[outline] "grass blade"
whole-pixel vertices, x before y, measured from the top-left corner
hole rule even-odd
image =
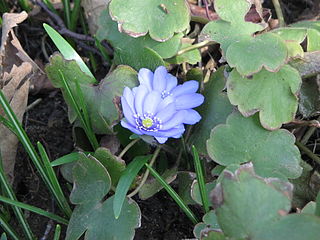
[[[71,17],[70,15],[71,11],[70,4],[70,0],[62,0],[63,5],[64,17],[65,22],[68,29],[70,29],[71,25]]]
[[[126,197],[128,191],[133,181],[137,175],[140,170],[144,165],[151,157],[153,155],[149,155],[145,156],[139,156],[134,158],[131,163],[127,166],[120,179],[117,186],[115,193],[113,204],[114,215],[116,219],[120,216],[121,211],[123,203]]]
[[[12,240],[19,240],[23,238],[20,238],[17,234],[12,228],[1,214],[0,215],[0,225],[3,230],[11,236]],[[0,240],[6,240],[7,238],[5,233],[4,232],[1,236]]]
[[[42,159],[42,161],[48,177],[55,191],[59,196],[58,200],[62,201],[59,203],[64,209],[68,209],[66,210],[71,213],[72,211],[65,196],[64,195],[62,190],[55,173],[51,165],[50,166],[50,161],[46,152],[43,146],[39,141],[37,144],[40,155]]]
[[[57,223],[55,230],[54,236],[53,240],[59,240],[60,238],[61,230],[61,226],[58,224]]]
[[[145,166],[149,169],[150,172],[164,188],[175,201],[178,205],[186,214],[193,223],[196,224],[199,222],[194,214],[189,207],[185,204],[181,198],[165,180],[151,167],[146,163],[145,162]]]
[[[59,216],[42,209],[26,204],[21,202],[4,197],[0,195],[0,201],[11,205],[14,207],[18,208],[22,208],[35,213],[49,218],[60,223],[65,224],[63,225],[68,225],[68,220],[65,219]]]
[[[41,177],[47,186],[50,191],[55,197],[58,203],[59,203],[64,200],[59,199],[59,194],[56,193],[54,188],[47,175],[41,160],[40,157],[31,143],[31,142],[21,125],[5,97],[2,91],[0,89],[0,104],[2,107],[5,113],[12,125],[15,130],[15,132],[28,154],[33,163],[38,171]],[[61,211],[69,217],[71,216],[71,212],[67,209],[63,209],[65,207],[59,204]]]
[[[57,15],[59,16],[59,13],[58,12],[54,7],[50,1],[51,0],[43,0],[44,3],[50,10],[51,11]]]
[[[89,76],[93,78],[95,78],[94,77],[90,70],[79,55],[78,54],[72,47],[60,34],[47,24],[43,24],[43,26],[46,31],[54,43],[61,53],[65,59],[70,60],[75,60],[79,66],[81,70]]]
[[[68,154],[61,157],[51,162],[50,165],[53,167],[59,166],[65,164],[74,162],[78,160],[80,155],[80,153],[78,152],[74,152],[69,154]],[[84,152],[87,156],[87,154],[91,154],[93,152]]]
[[[59,70],[64,89],[66,90],[66,94],[67,94],[71,101],[72,106],[75,110],[79,118],[83,128],[94,150],[96,150],[99,146],[98,142],[94,133],[90,125],[91,124],[87,122],[87,118],[86,117],[81,110],[80,105],[79,107],[78,103],[75,98],[68,83],[64,77],[63,73]],[[83,96],[79,96],[80,98]],[[80,102],[81,104],[81,99]]]
[[[9,121],[2,116],[0,114],[0,123],[1,123],[5,126],[11,131],[15,134],[16,134],[13,126]]]
[[[74,5],[71,13],[70,28],[71,31],[75,31],[77,26],[78,20],[80,14],[81,4],[81,0],[74,0]]]
[[[192,149],[193,156],[195,169],[196,171],[196,175],[199,186],[200,193],[203,206],[206,213],[210,211],[209,207],[209,203],[208,194],[206,188],[204,177],[203,168],[199,158],[199,155],[195,146],[193,144]]]
[[[23,213],[20,208],[16,207],[17,206],[12,206],[12,208],[24,232],[27,238],[27,239],[31,240],[35,239],[30,227],[25,218]],[[10,185],[6,177],[1,163],[0,165],[0,182],[3,189],[8,197],[13,200],[16,200],[16,197],[13,190]],[[2,163],[2,158],[0,153],[0,162]]]

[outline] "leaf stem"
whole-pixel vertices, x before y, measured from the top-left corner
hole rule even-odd
[[[128,144],[121,152],[118,156],[120,158],[122,158],[131,147],[140,140],[140,138],[136,138],[138,139],[135,139]]]
[[[150,172],[148,168],[145,172],[141,181],[137,188],[129,194],[128,193],[127,197],[131,198],[139,192],[139,191],[145,183],[148,177]],[[161,148],[160,144],[155,151],[151,160],[150,161],[149,166],[152,167],[154,163],[160,152]]]
[[[318,164],[320,165],[320,157],[319,157],[315,154],[308,148],[300,142],[299,141],[295,141],[297,142],[295,143],[299,149],[307,154],[307,156],[308,156]]]
[[[280,1],[282,0],[272,0],[274,6],[279,22],[280,27],[285,27],[286,24],[285,23],[283,14],[281,8]]]
[[[182,49],[177,52],[176,56],[178,56],[190,51],[194,50],[195,49],[203,48],[203,47],[211,45],[216,44],[216,42],[212,41],[205,40],[205,41],[198,43],[192,45],[188,47]]]

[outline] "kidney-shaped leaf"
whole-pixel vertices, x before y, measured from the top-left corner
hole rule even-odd
[[[253,115],[255,112],[259,111],[261,124],[268,129],[277,129],[283,124],[293,120],[298,106],[297,94],[301,84],[301,78],[297,70],[285,64],[279,71],[274,73],[264,69],[259,72],[260,73],[254,74],[252,78],[247,78],[242,76],[234,69],[229,76],[227,83],[228,95],[230,102],[235,105],[238,105],[239,111],[245,116]]]
[[[219,183],[212,193],[212,197],[216,210],[217,217],[219,225],[226,236],[237,239],[239,238],[250,239],[267,226],[272,224],[281,218],[281,214],[287,214],[291,207],[290,198],[293,187],[289,182],[282,182],[274,178],[270,179],[264,179],[255,175],[252,164],[249,163],[242,166],[234,173],[228,171],[224,171],[224,177],[221,183]]]
[[[79,160],[75,164],[73,168],[73,176],[74,186],[70,196],[71,203],[78,204],[75,208],[68,225],[66,240],[77,240],[85,233],[85,240],[118,239],[124,240],[129,239],[133,239],[134,233],[134,229],[140,226],[140,210],[138,206],[133,200],[127,199],[124,202],[121,213],[118,219],[115,219],[113,213],[113,196],[102,203],[102,200],[109,191],[111,186],[111,180],[107,170],[99,161],[90,155],[80,154]]]
[[[263,67],[272,72],[278,71],[281,66],[285,64],[288,54],[287,48],[285,42],[278,35],[271,33],[266,33],[253,38],[235,42],[229,47],[226,53],[226,58],[230,66],[236,68],[238,72],[242,75],[248,76],[260,71]]]
[[[112,0],[109,5],[110,9],[110,14],[114,20],[118,22],[119,29],[131,36],[135,37],[144,36],[148,32],[152,38],[158,41],[165,41],[171,38],[176,33],[182,32],[189,27],[190,13],[186,0],[154,0],[150,1],[140,0],[128,0],[124,2],[121,0]]]
[[[238,113],[233,113],[228,117],[226,125],[220,125],[212,130],[210,138],[207,142],[207,149],[210,157],[216,162],[224,166],[227,166],[233,164],[239,164],[251,161],[258,175],[265,177],[275,177],[284,176],[288,178],[296,178],[300,176],[302,170],[299,165],[300,159],[300,154],[298,149],[295,145],[295,138],[289,131],[281,129],[281,130],[270,131],[265,129],[260,125],[258,115],[247,118]]]
[[[215,0],[214,3],[214,7],[216,12],[220,17],[222,19],[226,21],[235,23],[241,21],[243,22],[246,14],[249,10],[251,6],[251,2],[247,0]]]
[[[119,32],[116,22],[112,20],[109,14],[108,9],[105,9],[101,14],[99,18],[99,28],[97,34],[97,38],[101,41],[105,39],[114,47],[115,51],[115,64],[126,64],[131,66],[137,70],[144,67],[153,70],[160,65],[164,65],[162,58],[169,58],[176,54],[179,49],[181,45],[181,41],[182,35],[181,33],[176,34],[169,40],[165,42],[158,42],[154,40],[148,35],[136,38],[131,37],[124,33]]]
[[[305,214],[289,214],[291,215],[284,216],[281,220],[276,222],[271,225],[266,225],[264,229],[257,236],[252,239],[255,240],[270,240],[268,239],[277,240],[300,240],[304,239],[309,240],[319,240],[320,232],[320,218],[313,215]]]
[[[95,132],[99,134],[111,133],[113,132],[112,128],[118,123],[121,117],[121,112],[119,108],[120,98],[123,92],[124,86],[132,87],[136,86],[138,82],[136,71],[128,66],[119,66],[110,74],[105,77],[97,86],[93,85],[94,79],[83,73],[75,61],[65,61],[62,56],[57,54],[50,58],[50,64],[45,67],[49,78],[55,87],[59,88],[63,87],[59,71],[63,71],[62,72],[71,89],[74,94],[76,93],[76,82],[78,83],[83,95],[83,100],[87,108],[92,126]],[[68,115],[71,122],[75,121],[76,117],[75,111],[71,108]],[[68,99],[68,95],[64,94],[64,97],[67,103],[70,103],[70,99]],[[69,104],[67,105],[71,106],[73,105]]]

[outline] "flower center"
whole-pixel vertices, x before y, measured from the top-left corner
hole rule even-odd
[[[138,114],[134,115],[135,120],[137,129],[141,129],[147,131],[151,131],[155,132],[161,129],[162,126],[161,121],[159,118],[155,117],[153,113],[147,113],[142,116],[141,116]]]
[[[146,128],[150,128],[153,124],[153,120],[150,118],[148,117],[142,120],[142,125]]]

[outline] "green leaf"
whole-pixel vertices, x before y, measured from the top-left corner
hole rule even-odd
[[[173,64],[180,64],[185,63],[196,64],[201,61],[201,55],[199,50],[198,49],[194,49],[194,50],[189,51],[180,55],[176,56],[172,58],[166,59],[166,62]],[[192,46],[192,44],[190,43],[183,43],[180,50],[190,46]]]
[[[263,230],[255,237],[251,239],[255,240],[300,240],[304,239],[313,240],[318,240],[320,235],[320,218],[312,215],[306,214],[291,214],[281,218],[281,220],[270,224],[266,224]]]
[[[264,128],[271,129],[277,129],[284,123],[290,122],[294,119],[298,104],[297,94],[300,88],[301,82],[301,78],[297,70],[285,64],[279,71],[274,73],[263,69],[259,73],[255,74],[250,79],[242,76],[234,69],[229,76],[227,83],[228,95],[230,101],[233,105],[237,105],[240,112],[245,116],[250,116],[259,110],[260,121]]]
[[[143,200],[145,200],[151,197],[158,192],[163,189],[163,185],[162,185],[154,178],[149,178],[146,182],[142,187],[139,192],[139,198]],[[177,176],[177,168],[170,168],[172,169],[168,169],[160,176],[169,184],[175,180]]]
[[[66,240],[78,240],[85,232],[85,239],[88,240],[116,239],[127,240],[133,239],[134,235],[134,229],[140,226],[140,222],[141,214],[138,205],[132,200],[125,200],[122,207],[122,211],[118,219],[115,219],[113,215],[113,208],[114,196],[102,203],[98,202],[90,202],[86,204],[77,206],[74,210],[68,226]]]
[[[124,201],[125,203],[126,196],[130,186],[140,170],[144,165],[151,157],[151,155],[147,155],[149,156],[141,156],[135,157],[132,161],[127,167],[123,173],[118,183],[115,193],[114,201],[113,206],[113,210],[115,218],[117,218],[120,216],[122,209]]]
[[[268,179],[264,179],[255,175],[252,164],[249,163],[241,166],[235,173],[224,171],[224,177],[222,181],[212,192],[212,198],[215,207],[219,225],[226,236],[236,238],[244,238],[246,239],[253,238],[261,231],[281,218],[281,214],[287,214],[291,208],[290,197],[293,188],[291,184],[287,182],[282,182],[274,178]]]
[[[111,180],[108,172],[102,164],[92,156],[88,156],[81,154],[80,158],[73,168],[73,172],[74,186],[70,196],[70,199],[73,203],[78,204],[75,208],[70,219],[66,235],[66,240],[78,240],[85,232],[85,239],[89,240],[112,239],[133,239],[134,233],[134,229],[140,226],[140,211],[138,205],[132,200],[125,200],[122,207],[122,212],[117,220],[113,215],[113,197],[109,198],[105,201],[101,201],[109,191],[111,186]]]
[[[213,160],[221,165],[226,166],[233,164],[239,164],[247,162],[252,162],[258,175],[265,177],[279,177],[284,176],[287,178],[296,178],[301,175],[302,169],[299,165],[300,159],[300,153],[298,149],[295,145],[295,137],[288,131],[283,129],[272,131],[266,130],[260,125],[258,115],[246,118],[240,114],[235,112],[229,116],[225,125],[220,125],[213,129],[211,133],[210,138],[207,142],[207,148],[209,155]]]
[[[313,215],[315,214],[316,207],[316,203],[312,201],[311,201],[306,205],[304,207],[301,211],[301,213],[303,213]]]
[[[295,27],[291,27],[289,28],[278,28],[272,31],[272,33],[276,34],[286,41],[294,41],[300,43],[302,43],[305,39],[307,35],[307,29],[302,27],[299,28]]]
[[[136,71],[128,66],[119,66],[111,73],[104,78],[97,86],[93,85],[94,79],[84,74],[74,61],[67,61],[63,59],[61,55],[55,54],[50,60],[50,64],[45,67],[49,78],[55,87],[62,88],[61,77],[60,79],[59,70],[62,71],[64,76],[70,87],[72,92],[76,92],[76,81],[83,94],[83,101],[87,108],[90,119],[90,121],[94,131],[99,134],[113,133],[113,127],[121,120],[121,113],[119,104],[122,93],[125,86],[132,87],[136,86],[138,82]],[[73,123],[76,119],[75,111],[71,108],[69,112],[69,120]],[[72,106],[69,99],[65,93],[64,97],[69,106]]]
[[[196,204],[196,202],[192,199],[191,194],[191,187],[196,177],[196,174],[193,172],[184,171],[180,171],[177,176],[178,188],[178,193],[181,198],[182,198],[184,203],[189,205],[192,204]]]
[[[230,103],[226,93],[222,92],[225,87],[226,80],[224,74],[225,68],[221,66],[216,72],[212,74],[207,84],[205,84],[205,89],[203,93],[205,98],[205,102],[197,109],[202,117],[201,121],[194,127],[193,133],[190,138],[191,144],[194,144],[201,155],[207,155],[206,145],[205,145],[210,136],[210,131],[217,125],[225,122],[229,114],[233,111],[233,107]]]
[[[94,77],[90,70],[83,61],[81,57],[78,54],[72,47],[60,34],[47,24],[43,24],[43,26],[50,37],[65,59],[70,60],[75,60],[78,65],[82,71],[88,75],[90,77],[94,79]]]
[[[112,0],[109,5],[110,10],[110,14],[114,20],[118,22],[118,28],[122,31],[133,37],[145,36],[149,31],[150,37],[160,42],[170,39],[175,33],[179,33],[185,31],[189,27],[190,15],[187,3],[183,0],[177,0],[173,1],[169,0],[155,0],[151,1],[137,0],[130,0],[126,1],[125,8],[122,0]]]
[[[218,20],[216,21],[211,21],[207,24],[205,26],[202,30],[199,36],[199,41],[206,41],[204,40],[214,41],[219,43],[223,53],[226,53],[229,46],[233,43],[240,41],[251,39],[253,34],[258,31],[264,30],[260,25],[249,22],[241,22],[233,24],[222,20]]]
[[[154,40],[148,35],[141,37],[135,38],[131,37],[124,33],[120,33],[117,26],[117,23],[112,20],[109,14],[108,9],[104,9],[99,18],[99,28],[97,32],[97,38],[101,41],[105,39],[114,47],[115,51],[115,64],[124,64],[129,65],[138,70],[144,67],[153,70],[157,67],[164,64],[162,58],[169,58],[176,54],[180,47],[181,43],[182,34],[176,34],[169,40],[165,42],[158,42]]]
[[[197,180],[195,180],[192,185],[191,188],[191,196],[194,201],[198,204],[200,205],[204,204],[202,202],[200,191],[199,185]],[[213,190],[216,185],[216,181],[214,179],[214,181],[206,183],[205,186],[206,191],[208,199],[210,198],[210,194],[212,190]],[[212,206],[212,204],[210,201],[210,206]]]
[[[88,156],[82,153],[79,157],[79,159],[73,167],[72,171],[73,175],[74,187],[70,195],[70,201],[75,204],[84,204],[90,202],[97,202],[103,198],[109,191],[111,186],[111,180],[108,172],[98,160],[90,155]]]
[[[235,67],[240,74],[243,75],[248,76],[260,71],[263,67],[269,71],[274,72],[278,71],[282,65],[284,65],[287,58],[288,53],[287,48],[284,41],[280,37],[275,34],[271,33],[265,33],[250,39],[241,40],[232,44],[228,49],[226,53],[226,58],[230,67]]]
[[[111,182],[114,187],[118,185],[117,184],[120,178],[126,167],[125,161],[112,154],[109,149],[101,147],[97,149],[93,155],[107,170],[109,173],[111,178]]]
[[[252,5],[250,1],[244,0],[215,0],[214,3],[214,7],[216,12],[219,16],[222,19],[229,22],[233,23],[240,22],[244,22],[244,19],[246,14],[249,10],[251,6]]]
[[[214,230],[212,229],[219,230],[220,228],[220,227],[217,221],[217,217],[215,213],[215,211],[211,210],[210,212],[206,213],[203,217],[202,222],[197,224],[194,228],[193,232],[195,237],[199,239],[200,239],[202,230],[206,229],[205,230],[205,231],[210,230]]]
[[[310,117],[316,114],[320,111],[320,94],[318,82],[315,78],[311,78],[307,79],[303,79],[299,95],[299,112],[304,116],[302,117],[306,118]]]
[[[319,51],[320,49],[320,32],[316,30],[312,29],[308,29],[307,34],[308,38],[307,47],[307,51],[310,52],[315,51]]]

